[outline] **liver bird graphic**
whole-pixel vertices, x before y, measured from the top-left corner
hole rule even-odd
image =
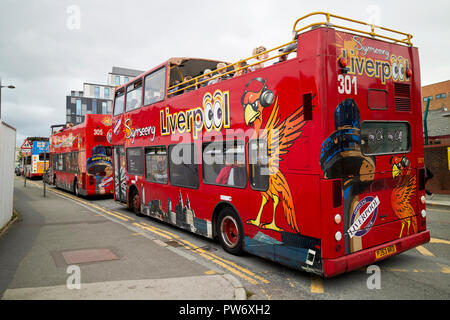
[[[416,190],[416,176],[411,174],[410,161],[405,157],[393,156],[391,159],[392,171],[392,175],[396,183],[396,184],[391,195],[391,205],[394,212],[399,219],[401,219],[402,224],[399,237],[400,238],[402,237],[405,226],[407,223],[407,234],[409,235],[411,224],[414,232],[418,231],[417,220],[414,210],[410,202]]]
[[[269,183],[266,191],[261,192],[262,201],[256,218],[246,221],[246,223],[255,225],[262,229],[267,229],[279,232],[285,231],[276,225],[276,210],[281,200],[285,218],[288,224],[295,232],[299,233],[300,231],[296,218],[294,204],[292,194],[285,176],[279,169],[279,163],[283,160],[282,156],[286,154],[296,139],[301,136],[303,127],[306,123],[303,116],[303,106],[301,106],[285,119],[281,121],[278,115],[279,110],[278,97],[276,100],[273,93],[267,88],[265,80],[261,78],[257,78],[250,81],[246,86],[241,102],[244,109],[244,115],[246,126],[252,125],[255,130],[251,139],[259,139],[259,141],[267,141],[268,165]],[[263,210],[269,200],[273,201],[273,214],[271,223],[261,223],[261,218]],[[264,128],[261,128],[262,123],[263,111],[272,104],[273,106],[272,111],[268,119]]]

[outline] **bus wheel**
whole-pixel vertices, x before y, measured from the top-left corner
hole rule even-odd
[[[139,193],[134,187],[131,195],[130,198],[130,209],[138,216],[143,216],[140,211],[141,209],[141,200],[139,194]]]
[[[230,208],[224,208],[220,213],[218,219],[219,225],[218,223],[219,231],[218,229],[219,239],[220,243],[224,250],[230,253],[235,255],[239,255],[243,253],[243,229],[242,224],[239,218],[235,212]]]
[[[74,188],[73,186],[74,190],[74,194],[78,197],[80,196],[78,186],[77,180],[74,180]]]

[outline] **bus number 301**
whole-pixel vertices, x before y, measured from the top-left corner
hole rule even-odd
[[[354,94],[357,95],[357,80],[356,76],[351,77],[350,75],[345,75],[339,74],[338,77],[338,84],[339,84],[338,88],[338,92],[341,94],[350,94],[352,93],[352,89],[354,86]]]

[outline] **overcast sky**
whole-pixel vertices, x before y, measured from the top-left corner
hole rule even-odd
[[[141,70],[147,70],[171,57],[184,56],[218,59],[232,62],[251,55],[252,48],[261,44],[270,48],[290,41],[293,24],[297,18],[314,11],[326,11],[359,20],[376,22],[384,26],[412,34],[414,46],[419,48],[422,81],[423,85],[450,79],[450,18],[450,1],[363,1],[319,1],[247,0],[195,1],[144,1],[134,0],[120,1],[104,0],[86,1],[38,0],[32,1],[0,0],[0,75],[3,85],[15,85],[16,89],[2,89],[2,119],[17,128],[17,144],[21,145],[26,136],[48,136],[49,125],[65,123],[66,116],[66,96],[73,90],[82,90],[83,82],[107,83],[107,75],[113,66],[126,67]]]

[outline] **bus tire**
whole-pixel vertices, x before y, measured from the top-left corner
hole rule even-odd
[[[78,186],[77,179],[74,179],[74,185],[73,189],[74,193],[77,197],[80,197]]]
[[[219,213],[218,220],[218,233],[219,241],[224,250],[229,253],[235,255],[241,255],[243,252],[243,244],[244,236],[242,223],[239,217],[236,213],[232,208],[226,207]]]
[[[130,189],[129,207],[131,211],[133,211],[137,216],[141,217],[143,216],[140,211],[141,209],[141,201],[140,196],[138,190],[134,187]]]

